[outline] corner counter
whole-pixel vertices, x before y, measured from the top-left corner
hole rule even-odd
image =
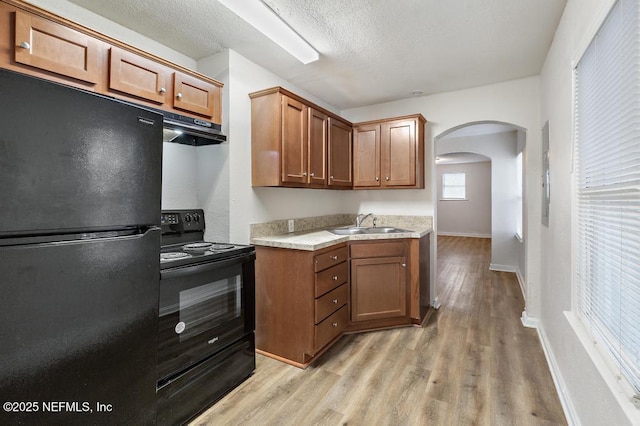
[[[429,281],[431,217],[377,216],[377,225],[397,227],[408,231],[388,234],[335,235],[326,229],[354,225],[356,215],[342,214],[300,219],[281,220],[251,225],[251,243],[256,246],[256,352],[304,369],[323,354],[344,334],[364,331],[423,324],[428,315],[430,296]],[[372,217],[360,224],[364,227],[372,227]],[[288,232],[292,227],[296,232]]]
[[[314,251],[350,241],[421,238],[432,232],[432,216],[377,216],[377,226],[391,226],[409,231],[407,232],[380,234],[337,235],[327,231],[336,227],[354,225],[356,215],[350,214],[335,215],[298,219],[292,219],[295,232],[288,232],[289,220],[281,220],[251,225],[251,244],[258,246]],[[372,218],[367,218],[362,225],[369,227],[373,225]]]

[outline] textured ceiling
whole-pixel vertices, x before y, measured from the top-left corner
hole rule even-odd
[[[153,39],[197,60],[229,48],[336,107],[343,109],[411,97],[411,91],[422,90],[426,95],[531,76],[539,73],[567,0],[263,0],[321,53],[320,60],[304,66],[215,0],[69,0],[74,3]]]

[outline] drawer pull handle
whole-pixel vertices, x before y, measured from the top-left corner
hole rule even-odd
[[[175,96],[179,99],[182,99],[183,95],[182,93],[179,93]]]
[[[337,327],[338,325],[338,323],[337,322],[333,322],[332,325],[333,327]]]
[[[338,276],[334,275],[333,277],[332,275],[332,280],[337,281],[338,280]]]
[[[338,302],[338,299],[334,299],[331,301],[335,304],[339,303]]]
[[[406,263],[402,263],[402,265],[401,263],[402,267],[406,267]]]
[[[162,86],[159,90],[159,93],[163,94],[166,93],[166,89],[163,87]]]
[[[333,255],[329,257],[333,260],[338,260],[338,256],[337,255]]]
[[[30,49],[30,47],[31,47],[29,43],[25,41],[24,40],[21,44],[20,42],[20,47],[24,49]]]

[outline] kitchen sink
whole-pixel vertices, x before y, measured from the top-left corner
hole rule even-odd
[[[381,234],[391,233],[395,233],[408,232],[408,231],[403,229],[392,227],[373,227],[371,228],[367,228],[366,234],[367,233],[374,234],[383,233]]]
[[[328,231],[335,234],[340,235],[349,235],[363,234],[367,233],[365,231],[369,228],[357,227],[340,227],[342,228],[329,229]]]
[[[362,227],[348,226],[339,228],[329,229],[328,231],[337,235],[350,235],[373,234],[383,234],[396,233],[409,232],[403,229],[392,227]]]

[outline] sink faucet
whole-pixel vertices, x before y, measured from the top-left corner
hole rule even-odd
[[[358,214],[356,217],[356,227],[360,227],[362,223],[365,219],[373,214],[374,213],[370,213],[368,214]]]

